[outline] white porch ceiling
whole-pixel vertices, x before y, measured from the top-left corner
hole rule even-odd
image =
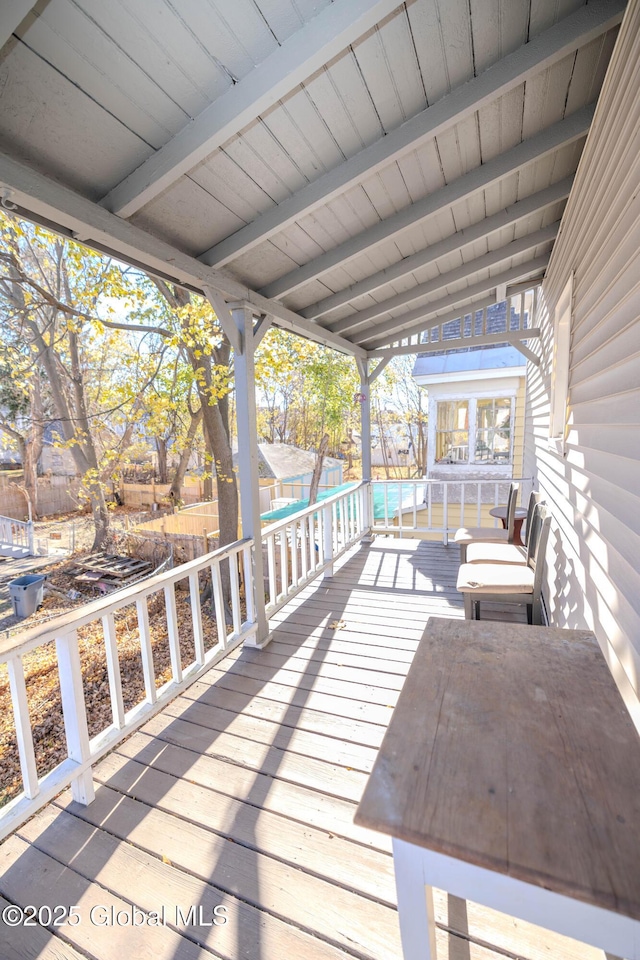
[[[361,357],[418,335],[440,316],[495,295],[495,287],[543,276],[625,7],[616,0],[406,0],[156,0],[37,0],[4,0],[0,18],[0,181],[21,213],[198,290],[218,291],[225,300],[246,300],[276,323]]]

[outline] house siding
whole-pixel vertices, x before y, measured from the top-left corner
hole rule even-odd
[[[540,491],[553,505],[553,528],[547,559],[546,601],[551,623],[560,627],[593,629],[621,690],[636,717],[640,717],[638,698],[640,681],[640,411],[640,2],[632,0],[626,13],[539,300],[541,367],[529,364],[523,473],[536,473]],[[548,440],[555,307],[572,272],[573,284],[568,403],[564,455],[551,448]]]

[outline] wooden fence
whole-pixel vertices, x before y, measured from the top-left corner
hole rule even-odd
[[[44,517],[78,510],[80,481],[75,478],[64,476],[44,476],[37,479],[38,495],[38,516]],[[16,474],[0,474],[0,514],[14,519],[23,521],[28,519],[28,509],[26,497],[19,486],[22,482],[22,474],[16,471]]]
[[[124,482],[120,484],[120,492],[124,505],[140,509],[151,508],[153,504],[167,504],[171,484],[162,484],[152,481],[148,483]],[[185,504],[195,504],[204,500],[204,481],[199,478],[188,478],[180,490],[180,501]],[[214,491],[213,495],[216,496],[215,480],[213,484]]]

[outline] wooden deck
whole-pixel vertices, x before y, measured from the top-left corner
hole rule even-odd
[[[342,960],[355,957],[394,960],[401,957],[389,839],[353,825],[353,816],[419,638],[430,615],[462,617],[462,603],[455,589],[458,549],[434,543],[379,538],[351,552],[332,579],[314,583],[279,613],[272,642],[264,652],[238,650],[95,767],[96,801],[86,808],[72,803],[68,790],[9,838],[0,849],[0,894],[11,904],[78,905],[79,923],[54,929],[3,927],[2,958],[70,958],[184,960],[214,956],[237,960]],[[493,960],[522,957],[528,960],[603,960],[603,953],[454,898],[437,893],[438,960]],[[154,911],[164,916],[165,926],[131,925],[132,909],[137,921]],[[215,906],[226,906],[226,924],[210,925]]]

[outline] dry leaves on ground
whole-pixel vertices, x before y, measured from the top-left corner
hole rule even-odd
[[[40,778],[67,756],[55,647],[52,641],[23,657],[38,773]],[[92,738],[113,723],[102,625],[99,619],[78,630],[89,734]],[[136,604],[131,604],[115,613],[116,633],[125,710],[129,710],[145,698]],[[21,791],[22,783],[6,664],[0,670],[0,807]],[[161,592],[149,597],[148,608],[155,681],[157,688],[171,679],[171,665],[164,600]],[[176,597],[182,666],[187,667],[195,658],[189,590],[177,588]],[[202,604],[202,622],[206,650],[217,644],[216,623],[209,604]],[[38,612],[45,618],[83,604],[48,596]],[[64,589],[65,576],[62,567],[53,580],[57,588]]]

